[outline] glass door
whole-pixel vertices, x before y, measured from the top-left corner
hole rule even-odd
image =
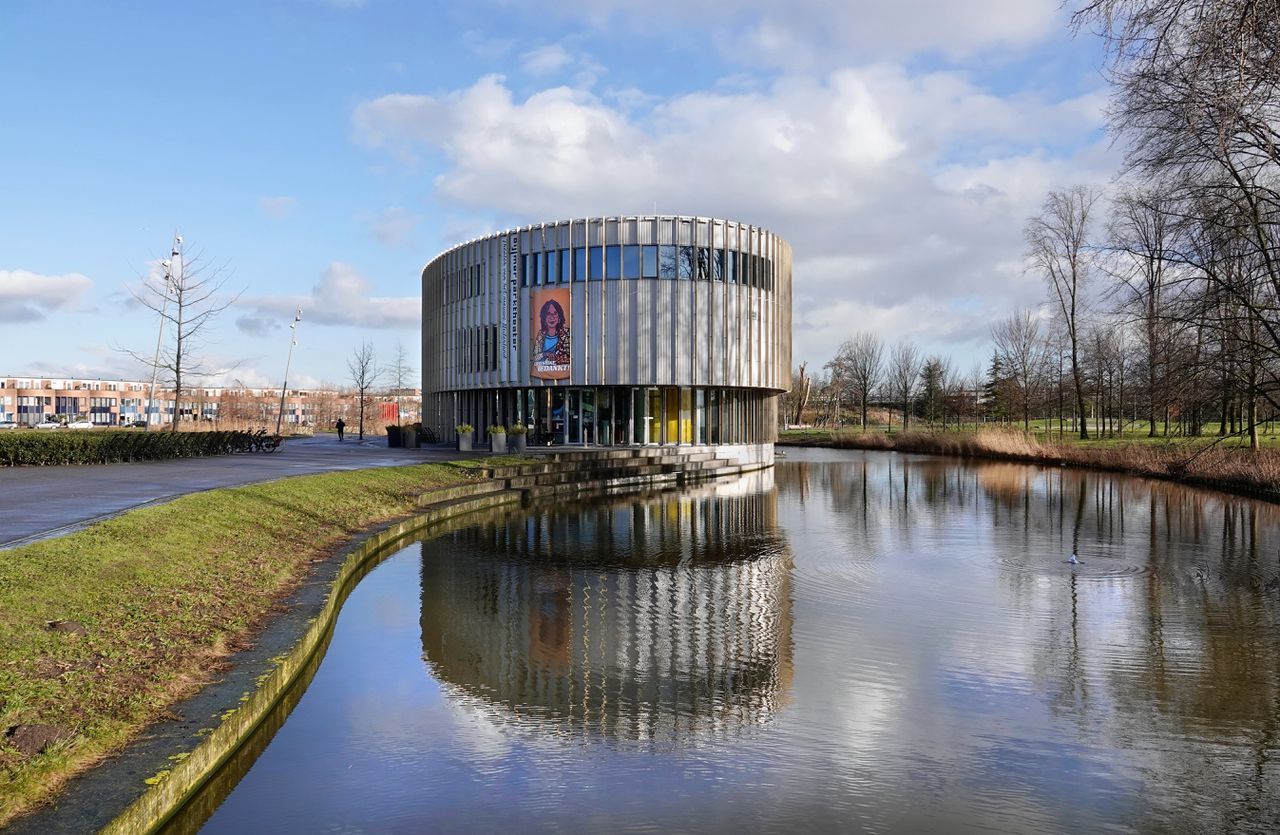
[[[607,446],[613,444],[613,429],[612,390],[603,388],[596,391],[597,400],[596,406],[597,414],[597,443]]]
[[[680,390],[676,388],[667,388],[665,392],[665,433],[664,442],[670,444],[680,443]]]
[[[630,444],[631,433],[630,428],[631,408],[631,389],[613,389],[614,409],[613,443],[620,445]]]
[[[582,443],[589,445],[596,443],[596,414],[595,393],[594,389],[583,389],[581,393],[581,409]]]
[[[648,444],[660,444],[662,431],[662,402],[661,389],[651,387],[648,391],[648,408],[645,420],[648,431]]]
[[[631,389],[633,405],[632,438],[634,444],[641,445],[645,443],[647,439],[646,400],[644,392],[640,389]]]
[[[581,443],[580,396],[578,391],[572,390],[566,393],[568,397],[567,404],[567,418],[568,430],[567,443],[572,444]]]
[[[564,390],[553,389],[549,391],[550,399],[550,428],[553,444],[566,444],[566,399]]]

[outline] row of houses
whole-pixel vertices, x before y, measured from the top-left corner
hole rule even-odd
[[[87,420],[97,426],[171,425],[176,411],[179,423],[237,427],[274,425],[282,407],[281,388],[222,387],[184,387],[180,397],[172,389],[142,381],[62,378],[7,377],[0,378],[0,421],[29,427],[45,421]],[[289,389],[284,393],[282,423],[296,429],[331,427],[339,418],[353,424],[359,417],[359,400],[356,393],[342,388]],[[369,396],[365,414],[366,423],[381,425],[419,420],[420,388],[384,390]]]

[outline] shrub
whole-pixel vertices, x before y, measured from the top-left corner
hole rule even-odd
[[[100,430],[86,431],[53,430],[49,431],[23,431],[0,434],[0,466],[87,464],[182,458],[225,454],[247,449],[248,433],[232,431],[192,432],[148,432]]]
[[[527,426],[518,423],[511,426],[507,431],[509,434],[520,435],[526,434],[528,430]]]
[[[507,431],[506,427],[502,425],[490,425],[486,431],[490,434],[505,434]]]
[[[455,431],[459,434],[468,434],[474,431],[474,427],[471,425],[466,423],[462,423],[455,426]]]

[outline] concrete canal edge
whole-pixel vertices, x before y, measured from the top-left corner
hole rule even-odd
[[[100,831],[114,835],[157,832],[183,809],[239,750],[315,664],[317,654],[325,648],[344,601],[361,578],[412,536],[480,511],[542,499],[635,492],[733,476],[773,466],[771,444],[770,449],[720,454],[701,448],[555,453],[546,462],[488,468],[486,481],[429,491],[419,498],[420,514],[385,526],[358,540],[333,559],[341,561],[317,612],[304,623],[306,628],[287,651],[271,659],[274,668],[256,680],[256,688],[242,696],[239,705],[220,714],[218,724],[202,736],[194,749],[168,757],[173,766],[145,780],[147,788]]]

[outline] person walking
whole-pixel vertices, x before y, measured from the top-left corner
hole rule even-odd
[[[335,426],[337,431],[339,442],[343,441],[344,437],[345,422],[340,418],[336,422]]]

